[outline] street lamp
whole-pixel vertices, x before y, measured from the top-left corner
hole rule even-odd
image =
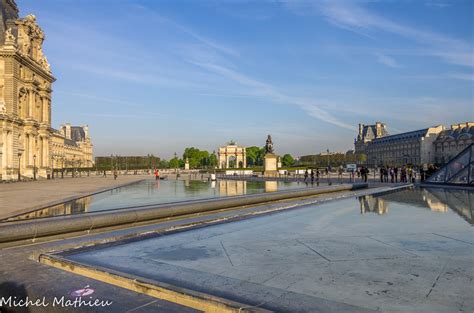
[[[33,175],[33,179],[36,180],[36,154],[33,155],[34,162]]]
[[[61,172],[61,177],[63,180],[64,176],[64,159],[65,159],[64,155],[62,156],[61,157],[61,163],[62,167]]]
[[[76,173],[75,167],[76,163],[75,165],[75,155],[73,155],[72,168],[73,170],[72,175],[73,179],[75,176],[75,171]]]
[[[18,181],[21,181],[21,158],[22,152],[19,151],[18,154]]]
[[[54,165],[55,157],[54,153],[51,157],[51,179],[54,179]]]

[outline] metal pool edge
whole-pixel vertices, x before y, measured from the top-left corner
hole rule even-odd
[[[65,259],[56,255],[43,254],[39,256],[39,263],[47,265],[69,272],[113,285],[156,298],[199,310],[206,312],[241,312],[243,313],[248,312],[263,313],[271,311],[219,297],[157,281],[153,281],[134,276],[131,276],[124,273],[98,267],[93,267],[77,262]]]

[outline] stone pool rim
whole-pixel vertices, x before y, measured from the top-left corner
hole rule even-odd
[[[14,242],[24,240],[34,240],[38,238],[84,231],[88,232],[101,228],[126,225],[132,225],[136,223],[199,213],[205,213],[223,209],[253,205],[269,202],[314,196],[329,193],[369,188],[367,183],[355,183],[328,186],[313,188],[293,189],[293,190],[262,194],[256,194],[221,198],[201,201],[197,200],[192,202],[169,205],[154,205],[137,208],[94,212],[83,215],[69,215],[26,221],[7,222],[0,225],[0,243]]]

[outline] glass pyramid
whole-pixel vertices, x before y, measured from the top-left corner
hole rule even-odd
[[[426,183],[441,184],[466,185],[474,185],[474,144],[471,144],[443,167],[426,180]]]

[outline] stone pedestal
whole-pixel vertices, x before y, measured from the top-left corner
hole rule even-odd
[[[278,156],[274,154],[266,154],[264,157],[264,175],[267,176],[277,176],[278,174],[278,169],[277,165],[278,161]]]

